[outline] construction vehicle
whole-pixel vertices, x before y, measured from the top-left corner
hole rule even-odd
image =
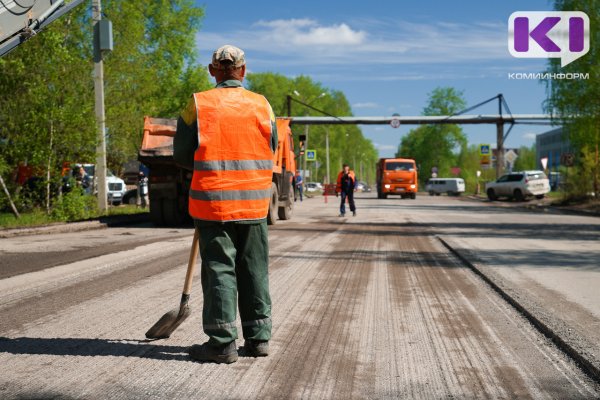
[[[389,195],[400,195],[402,199],[407,198],[415,199],[418,191],[418,186],[417,169],[415,160],[406,158],[380,158],[377,164],[376,179],[377,177],[377,193],[379,199],[385,199]]]
[[[137,159],[149,168],[149,198],[151,219],[156,225],[161,226],[167,225],[172,226],[180,225],[190,218],[188,212],[188,197],[192,176],[192,171],[182,168],[175,163],[173,156],[173,139],[176,129],[176,120],[145,117],[144,122],[144,131],[142,143]],[[277,118],[278,146],[274,155],[273,164],[272,192],[267,221],[269,225],[275,224],[277,219],[287,220],[291,218],[294,204],[294,175],[296,168],[292,136],[289,119]]]

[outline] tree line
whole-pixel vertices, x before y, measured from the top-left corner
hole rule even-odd
[[[375,180],[375,165],[378,158],[378,152],[370,140],[364,137],[360,128],[354,125],[311,125],[309,129],[308,146],[311,150],[316,150],[317,161],[309,161],[307,167],[311,174],[307,181],[327,182],[334,183],[338,173],[342,168],[342,164],[349,164],[356,173],[358,179],[370,182]],[[352,112],[350,104],[343,92],[324,87],[321,83],[316,82],[307,76],[299,76],[295,78],[289,78],[279,73],[250,73],[247,78],[249,89],[265,95],[271,104],[276,115],[281,116],[287,115],[288,108],[287,95],[292,96],[300,102],[291,101],[292,116],[325,116],[319,110],[334,116],[351,116]],[[305,133],[305,125],[293,124],[292,129],[294,134],[296,149],[299,149],[298,137]],[[326,178],[326,138],[328,134],[329,141],[330,177]],[[297,162],[301,163],[302,159],[298,157]],[[307,104],[312,107],[307,107],[301,103]],[[303,165],[298,165],[299,170]]]

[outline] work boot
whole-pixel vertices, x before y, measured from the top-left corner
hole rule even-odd
[[[206,342],[200,345],[198,344],[191,346],[188,351],[191,358],[197,361],[205,362],[209,361],[217,363],[224,363],[228,364],[236,362],[238,359],[237,349],[235,340],[227,344],[219,346],[211,346]]]
[[[345,215],[344,213],[341,213],[337,216],[342,217],[346,216]]]
[[[357,215],[355,210],[354,212],[353,210],[353,216],[356,216]]]
[[[244,348],[245,352],[248,356],[255,357],[263,357],[268,356],[269,352],[269,341],[262,341],[249,339],[245,341]]]

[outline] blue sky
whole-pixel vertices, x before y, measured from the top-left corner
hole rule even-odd
[[[545,69],[546,59],[514,59],[507,50],[507,29],[509,16],[516,11],[536,11],[553,10],[552,2],[545,0],[521,1],[467,1],[457,2],[422,0],[418,2],[396,1],[297,1],[289,2],[268,0],[259,2],[239,1],[197,1],[205,7],[206,15],[196,40],[201,62],[207,65],[213,50],[223,44],[233,44],[245,50],[249,72],[277,72],[287,76],[308,75],[325,86],[345,93],[356,115],[387,116],[396,113],[419,116],[432,89],[441,86],[451,86],[462,91],[469,107],[502,92],[514,114],[543,113],[542,103],[545,98],[545,86],[537,80],[510,80],[507,75],[512,72],[540,72]],[[386,126],[360,126],[365,135],[372,140],[382,156],[393,156],[401,138],[414,126],[402,126],[397,129]],[[514,127],[507,140],[507,148],[534,144],[535,134],[547,131],[549,127],[524,125]],[[463,129],[472,144],[495,142],[495,125],[464,125]],[[477,114],[497,113],[497,103],[472,111]]]

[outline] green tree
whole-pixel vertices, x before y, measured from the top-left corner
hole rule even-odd
[[[0,144],[0,156],[5,164],[13,168],[24,162],[43,170],[43,176],[55,180],[60,178],[60,166],[63,161],[95,162],[96,136],[92,71],[92,22],[89,8],[81,6],[62,18],[0,60]],[[195,40],[204,12],[193,0],[160,0],[149,2],[138,0],[104,0],[103,12],[113,23],[114,51],[105,57],[105,84],[107,128],[107,156],[109,168],[118,174],[124,162],[135,158],[141,142],[144,115],[170,117],[177,116],[193,92],[206,89],[211,86],[206,72],[196,61]]]
[[[583,0],[555,0],[554,5],[556,10],[579,10],[585,12],[590,20],[590,50],[586,55],[562,68],[559,59],[550,59],[547,70],[550,73],[578,73],[589,74],[589,79],[576,80],[554,79],[546,79],[547,99],[544,105],[546,111],[552,114],[564,127],[572,144],[579,152],[577,169],[580,174],[586,175],[582,185],[572,186],[573,190],[585,193],[592,191],[598,196],[600,192],[600,159],[599,155],[600,135],[600,78],[600,65],[598,61],[600,57],[600,32],[597,28],[600,24],[600,11],[597,1]]]
[[[359,128],[353,125],[312,125],[309,129],[309,148],[317,150],[318,164],[309,162],[307,168],[312,171],[311,180],[321,181],[325,180],[326,172],[326,136],[329,135],[330,171],[329,182],[334,182],[343,163],[349,163],[361,180],[374,181],[374,170],[378,155],[377,151],[370,140],[366,139]],[[249,73],[247,80],[249,89],[262,94],[269,100],[276,115],[281,116],[287,115],[287,96],[292,94],[295,98],[331,115],[338,116],[352,116],[351,106],[342,91],[331,90],[307,76],[300,76],[292,79],[276,73]],[[323,116],[323,114],[297,102],[292,102],[292,116],[301,116],[308,115],[315,116]],[[305,125],[294,124],[292,128],[298,146],[297,136],[304,132]],[[298,92],[301,97],[295,96],[294,91]]]
[[[135,157],[141,143],[142,121],[144,116],[165,117],[177,116],[194,92],[205,90],[211,86],[205,69],[196,63],[195,38],[204,14],[203,9],[195,6],[193,0],[164,0],[148,2],[137,0],[109,0],[104,3],[104,12],[113,23],[115,48],[105,59],[106,73],[106,110],[108,133],[107,141],[109,166],[118,172],[125,162]]]
[[[461,127],[457,125],[434,124],[430,125],[423,125],[411,130],[407,135],[403,137],[395,157],[407,157],[414,158],[422,172],[420,176],[423,180],[427,179],[433,167],[437,167],[439,176],[445,176],[449,175],[451,167],[457,165],[459,151],[466,146],[467,141]],[[435,88],[429,95],[429,101],[422,114],[430,116],[441,115],[451,115],[465,108],[466,103],[461,92],[451,87]]]
[[[515,161],[513,168],[514,171],[534,170],[536,167],[536,147],[534,143],[531,147],[521,146],[518,150],[518,157]]]

